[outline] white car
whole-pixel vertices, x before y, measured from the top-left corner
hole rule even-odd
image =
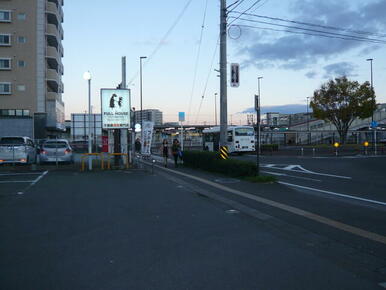
[[[36,153],[37,151],[34,143],[32,139],[28,137],[16,136],[8,136],[6,137],[0,137],[0,164],[10,163],[14,163],[27,164],[36,162]]]

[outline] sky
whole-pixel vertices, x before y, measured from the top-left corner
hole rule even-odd
[[[213,124],[215,120],[215,99],[217,99],[217,112],[219,115],[219,78],[215,69],[219,69],[219,51],[218,47],[220,0],[166,0],[162,1],[148,0],[137,1],[121,0],[106,1],[98,0],[65,0],[64,11],[64,89],[63,99],[65,103],[66,119],[70,119],[71,113],[84,113],[88,107],[87,83],[82,77],[85,70],[92,73],[92,102],[93,112],[100,112],[100,88],[115,88],[121,81],[121,57],[126,55],[127,69],[127,82],[132,94],[132,107],[140,109],[139,56],[148,56],[143,62],[143,109],[160,109],[163,113],[164,122],[178,122],[178,112],[185,112],[188,124]],[[386,1],[382,0],[259,0],[240,0],[229,15],[227,50],[228,72],[230,63],[240,63],[240,87],[230,88],[228,74],[228,121],[234,124],[246,124],[246,113],[254,107],[254,96],[257,92],[257,78],[261,76],[261,106],[267,110],[279,111],[294,107],[293,113],[306,111],[307,97],[311,97],[314,91],[330,79],[344,75],[361,83],[370,80],[370,62],[365,59],[373,58],[373,83],[378,103],[386,103],[386,44],[366,41],[342,40],[341,34],[385,40],[386,20],[384,16]],[[321,37],[322,25],[341,29],[328,30],[334,34],[334,38]],[[287,31],[300,32],[295,28],[290,29],[282,25],[307,28],[306,35]],[[276,18],[318,25],[310,26],[271,19]],[[238,19],[234,19],[249,8],[247,12]],[[227,0],[228,6],[237,0]]]

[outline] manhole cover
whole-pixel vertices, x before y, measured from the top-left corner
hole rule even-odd
[[[237,179],[229,178],[221,178],[213,180],[218,183],[228,184],[235,183],[241,182]]]

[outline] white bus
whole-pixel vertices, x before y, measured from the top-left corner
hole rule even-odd
[[[227,131],[227,144],[229,153],[238,153],[255,151],[255,139],[254,128],[250,126],[228,126]],[[203,149],[207,151],[219,151],[220,128],[218,125],[217,127],[213,127],[203,130]]]

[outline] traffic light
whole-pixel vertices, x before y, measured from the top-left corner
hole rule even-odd
[[[239,87],[239,64],[237,63],[232,63],[231,66],[231,87]]]

